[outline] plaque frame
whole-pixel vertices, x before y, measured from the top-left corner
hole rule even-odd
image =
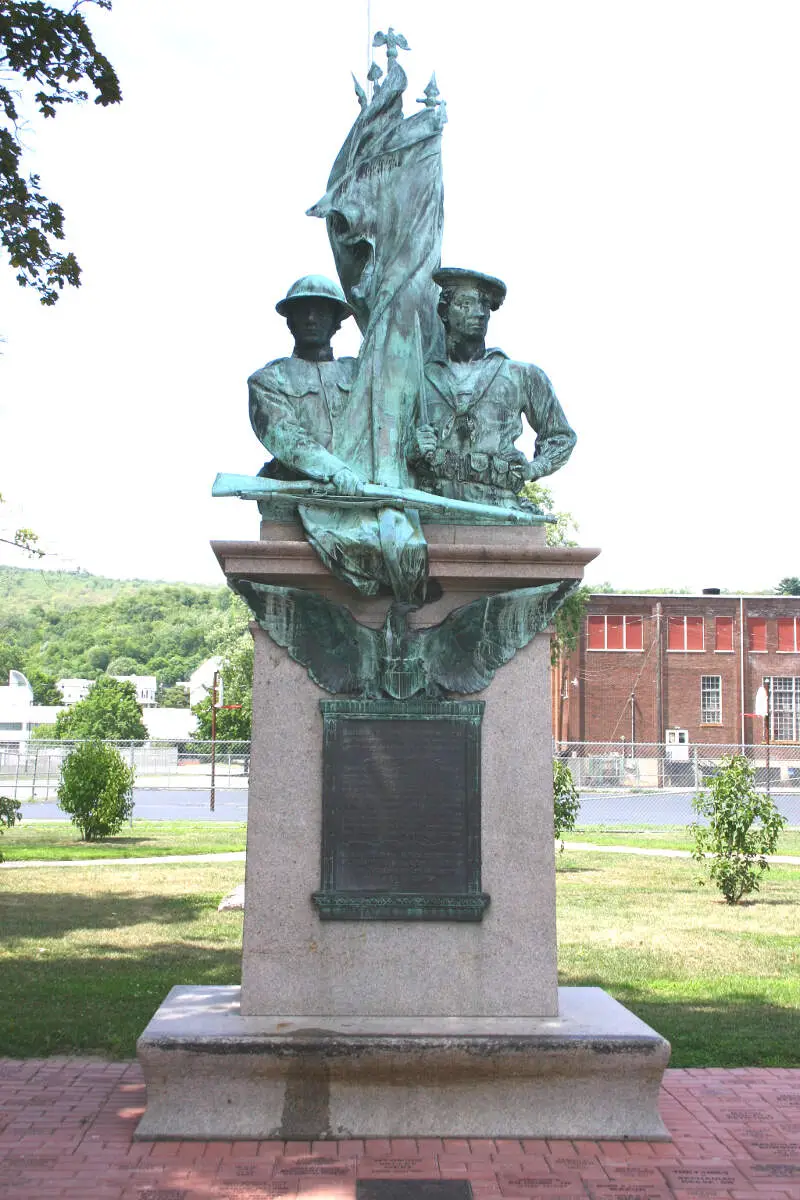
[[[323,779],[321,857],[321,886],[310,898],[321,920],[372,920],[481,922],[491,899],[481,888],[481,726],[486,701],[458,701],[415,698],[410,700],[319,700],[323,723]],[[424,721],[456,724],[462,728],[465,758],[464,791],[462,801],[465,875],[463,888],[431,892],[372,889],[345,890],[339,886],[337,863],[340,806],[338,802],[337,766],[333,751],[342,722]]]

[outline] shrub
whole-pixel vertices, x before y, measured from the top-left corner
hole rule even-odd
[[[780,815],[770,798],[756,790],[754,783],[754,768],[744,755],[731,755],[721,759],[719,772],[711,781],[708,792],[700,792],[693,801],[694,811],[708,819],[708,826],[693,823],[689,828],[696,842],[692,857],[702,862],[708,854],[713,857],[709,873],[729,905],[735,904],[744,896],[759,889],[760,877],[768,867],[765,855],[774,853],[786,819]]]
[[[71,816],[74,824],[80,829],[84,841],[92,841],[112,836],[120,830],[133,811],[132,787],[134,780],[134,770],[125,763],[118,751],[100,741],[89,741],[80,745],[67,756],[62,765],[58,794],[59,806]]]
[[[561,853],[564,849],[563,834],[574,829],[580,808],[580,802],[579,795],[569,768],[563,761],[556,759],[553,764],[554,770],[554,835],[556,840],[561,840]]]
[[[0,796],[0,834],[4,833],[4,827],[11,828],[17,822],[22,820],[19,814],[19,810],[21,806],[21,802],[15,799]],[[2,852],[0,852],[0,863],[4,858]]]

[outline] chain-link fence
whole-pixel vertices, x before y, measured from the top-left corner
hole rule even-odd
[[[221,789],[247,789],[250,757],[250,743],[246,741],[216,741],[212,755],[212,742],[195,740],[178,742],[158,741],[108,741],[135,770],[135,787],[157,790],[194,790],[210,788],[212,780],[212,757],[214,761],[214,775],[216,786]],[[21,800],[55,799],[63,760],[79,742],[32,740],[26,743],[0,743],[0,793]]]
[[[753,764],[756,786],[763,791],[769,790],[778,808],[788,819],[791,825],[800,825],[800,745],[767,745],[670,744],[618,743],[559,743],[554,753],[568,765],[581,796],[580,824],[609,824],[681,825],[696,819],[691,802],[698,791],[706,788],[720,768],[721,759],[727,755],[744,753]]]
[[[569,767],[581,797],[579,825],[684,825],[695,819],[691,800],[714,776],[724,755],[742,752],[738,745],[679,745],[615,743],[560,743],[553,750]],[[210,789],[212,781],[212,742],[194,741],[110,742],[136,770],[135,788],[178,793]],[[33,740],[27,743],[0,743],[0,794],[23,800],[55,800],[63,760],[77,742]],[[761,745],[746,746],[744,751],[754,764],[756,786],[769,792],[792,826],[800,826],[800,745]],[[214,781],[218,790],[248,789],[250,742],[216,741],[214,757]]]

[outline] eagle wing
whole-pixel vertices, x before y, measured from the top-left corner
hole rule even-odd
[[[428,681],[452,692],[467,694],[479,691],[488,686],[498,668],[506,663],[551,622],[559,607],[578,586],[577,582],[568,580],[536,587],[517,589],[477,600],[451,612],[439,625],[419,632],[422,657],[426,664]]]
[[[379,632],[358,623],[347,608],[303,589],[259,583],[238,577],[232,577],[229,584],[245,601],[262,629],[279,645],[286,648],[291,658],[306,668],[310,677],[323,689],[335,694],[360,694],[378,686],[379,663],[378,658]]]

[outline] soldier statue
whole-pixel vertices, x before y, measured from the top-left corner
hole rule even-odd
[[[275,308],[285,318],[295,343],[292,356],[276,359],[254,373],[248,380],[250,419],[256,435],[275,457],[259,473],[268,478],[290,480],[308,478],[333,484],[335,489],[345,494],[356,494],[362,481],[342,456],[340,444],[347,436],[349,421],[347,410],[357,359],[347,357],[335,360],[330,341],[352,312],[339,285],[321,275],[307,275],[296,281]]]
[[[524,483],[552,473],[567,461],[576,440],[546,375],[535,365],[514,361],[498,349],[486,349],[485,342],[490,313],[500,308],[507,290],[501,280],[472,270],[449,268],[435,271],[432,277],[442,290],[437,309],[446,334],[446,355],[425,363],[423,391],[417,410],[417,422],[408,456],[420,487],[446,497],[512,507],[519,504],[518,494]],[[532,463],[514,444],[523,432],[522,413],[538,436]]]

